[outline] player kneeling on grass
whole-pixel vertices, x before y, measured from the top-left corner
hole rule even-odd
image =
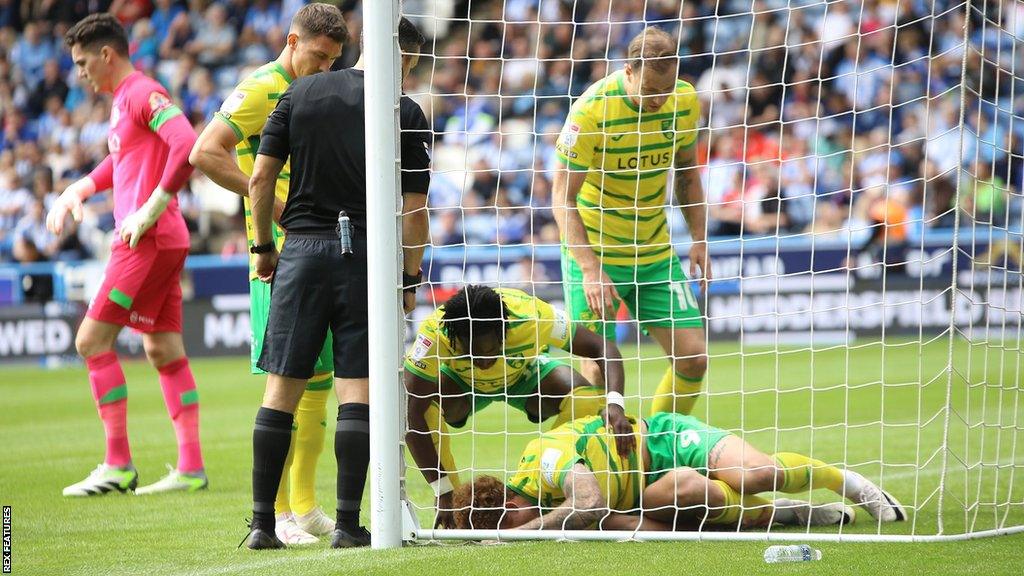
[[[581,326],[570,323],[564,314],[545,302],[515,289],[496,289],[468,284],[423,322],[405,362],[405,384],[408,391],[408,446],[421,472],[434,489],[437,500],[437,525],[452,527],[451,502],[452,490],[460,485],[449,444],[448,425],[461,429],[471,414],[499,399],[525,413],[530,422],[540,423],[554,416],[553,428],[580,416],[604,413],[609,427],[617,434],[616,452],[624,458],[634,451],[632,423],[624,415],[622,392],[625,378],[617,346]],[[547,356],[549,345],[596,361],[603,371],[607,389],[592,386],[566,363]],[[594,417],[604,427],[604,418]]]
[[[493,476],[481,476],[456,490],[453,500],[455,524],[459,528],[491,529],[498,528],[541,529],[672,530],[679,520],[695,519],[712,524],[762,528],[771,523],[798,526],[818,526],[854,522],[854,510],[841,503],[814,505],[800,500],[778,499],[771,501],[755,494],[773,491],[800,493],[812,488],[826,488],[862,506],[878,522],[906,520],[906,512],[895,498],[859,474],[796,453],[763,454],[736,435],[708,425],[694,417],[670,413],[658,413],[640,422],[638,429],[639,450],[626,459],[607,447],[611,436],[599,417],[578,418],[528,443],[515,474],[506,485]],[[629,514],[642,510],[643,516]]]

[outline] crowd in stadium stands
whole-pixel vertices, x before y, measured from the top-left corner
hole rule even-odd
[[[954,194],[960,186],[962,225],[1021,229],[1022,147],[1024,140],[1024,50],[1014,50],[1014,38],[1024,38],[1024,4],[971,16],[964,76],[964,16],[956,3],[882,0],[825,3],[820,0],[728,0],[681,3],[674,0],[475,0],[406,0],[406,13],[444,16],[426,23],[437,39],[404,89],[421,103],[436,132],[430,200],[433,245],[559,242],[551,211],[551,174],[557,167],[553,146],[573,97],[622,64],[628,40],[646,24],[656,24],[680,36],[681,75],[700,92],[705,126],[699,144],[712,233],[717,236],[814,235],[892,243],[916,240],[925,228],[951,228],[955,218]],[[111,10],[129,29],[133,63],[165,85],[199,131],[232,88],[248,71],[276,57],[300,0],[0,0],[0,260],[36,261],[92,257],[103,253],[113,225],[110,194],[90,199],[85,220],[58,239],[44,229],[48,205],[67,184],[87,173],[106,152],[109,104],[80,82],[61,37],[71,23],[94,11]],[[239,199],[196,173],[179,198],[198,253],[242,253],[245,247]],[[340,2],[357,40],[360,29],[359,1]],[[674,240],[686,240],[686,228],[678,209],[670,210]],[[351,66],[359,54],[355,39],[335,67]],[[961,109],[961,81],[968,87]],[[966,127],[961,145],[960,116]]]

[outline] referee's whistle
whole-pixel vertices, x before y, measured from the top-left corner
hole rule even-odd
[[[350,219],[344,211],[340,211],[338,215],[337,233],[339,238],[341,254],[346,257],[350,257],[353,253],[352,244],[352,228]]]

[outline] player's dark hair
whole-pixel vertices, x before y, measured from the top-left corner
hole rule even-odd
[[[404,16],[400,18],[398,29],[399,45],[402,52],[406,54],[415,54],[419,53],[420,49],[426,42],[426,38],[416,25]],[[359,46],[361,51],[363,51],[363,35],[361,32]]]
[[[109,13],[95,13],[86,17],[70,28],[65,35],[65,44],[70,48],[77,45],[85,50],[97,51],[105,45],[109,46],[122,56],[129,56],[129,46],[126,32],[118,20]]]
[[[341,11],[334,5],[323,3],[312,3],[304,6],[298,10],[292,20],[292,25],[300,30],[300,35],[304,34],[313,37],[325,36],[341,44],[347,43],[349,36],[348,29]]]
[[[476,529],[489,530],[497,528],[505,511],[504,505],[505,499],[505,485],[494,476],[484,475],[477,478],[474,482],[459,486],[454,492],[452,497],[453,517],[457,529]]]
[[[507,309],[498,292],[489,287],[480,285],[466,285],[448,300],[444,306],[444,313],[441,321],[450,341],[459,345],[471,345],[471,338],[492,337],[503,339],[507,314]]]
[[[678,66],[678,58],[677,43],[671,34],[656,26],[649,26],[633,38],[628,44],[628,61],[634,70],[639,70],[644,64],[659,73],[667,72],[671,66]]]
[[[419,53],[421,47],[426,43],[426,39],[424,35],[414,23],[404,16],[399,19],[398,33],[399,45],[402,52],[408,54],[414,54]]]

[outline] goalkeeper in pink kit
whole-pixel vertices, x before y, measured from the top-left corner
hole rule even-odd
[[[188,234],[175,194],[192,172],[187,158],[196,138],[194,130],[160,84],[132,68],[129,60],[127,35],[117,20],[109,14],[92,14],[71,28],[64,38],[83,81],[89,82],[98,93],[113,93],[108,140],[109,154],[90,174],[68,187],[54,204],[46,219],[48,228],[59,235],[69,214],[77,221],[82,217],[82,201],[96,193],[113,188],[116,235],[102,285],[91,304],[76,336],[76,350],[85,359],[92,391],[106,436],[106,459],[84,480],[66,487],[64,496],[87,496],[135,490],[139,482],[127,439],[127,386],[114,346],[118,334],[126,325],[142,333],[146,357],[157,370],[167,409],[173,423],[179,450],[177,467],[156,483],[136,490],[136,494],[198,490],[208,487],[199,442],[198,394],[182,341],[182,294],[179,279],[189,247]]]

